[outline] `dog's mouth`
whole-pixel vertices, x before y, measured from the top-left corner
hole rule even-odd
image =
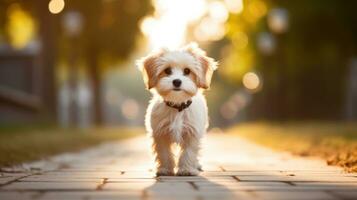
[[[172,90],[177,91],[181,91],[181,89],[179,88],[175,88]]]

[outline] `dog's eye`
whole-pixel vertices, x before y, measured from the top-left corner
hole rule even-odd
[[[163,71],[168,75],[172,74],[172,71],[170,67],[167,68]]]
[[[184,71],[184,75],[189,75],[191,71],[190,70],[189,68],[185,68]]]

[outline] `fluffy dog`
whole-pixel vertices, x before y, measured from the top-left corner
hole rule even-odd
[[[146,128],[153,140],[153,150],[155,154],[157,165],[156,176],[165,175],[174,175],[175,163],[174,155],[172,151],[172,144],[177,143],[181,149],[177,165],[177,175],[186,176],[198,175],[201,168],[198,159],[198,155],[200,148],[200,140],[205,133],[208,126],[208,112],[205,98],[202,93],[204,89],[209,88],[213,72],[217,67],[217,63],[211,58],[207,57],[205,52],[199,48],[196,44],[190,44],[180,49],[174,50],[162,49],[147,56],[139,60],[137,64],[142,71],[146,85],[153,95],[147,110],[145,121]]]

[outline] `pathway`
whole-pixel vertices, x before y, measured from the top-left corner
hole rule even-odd
[[[108,143],[77,153],[58,155],[47,160],[25,164],[20,168],[16,167],[2,170],[0,177],[0,200],[12,199],[21,200],[34,199],[45,200],[110,199],[122,200],[140,199],[144,200],[157,199],[211,200],[240,199],[263,199],[272,200],[287,199],[291,200],[318,199],[322,200],[339,199],[357,199],[357,174],[348,174],[343,172],[341,168],[328,166],[323,161],[316,158],[303,158],[293,156],[287,153],[277,152],[257,145],[235,136],[212,134],[207,137],[203,145],[202,162],[205,171],[196,177],[160,177],[155,179],[147,137],[139,137],[119,142]]]

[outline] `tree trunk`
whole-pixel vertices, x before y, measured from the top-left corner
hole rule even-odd
[[[56,45],[57,40],[56,36],[58,21],[52,16],[48,10],[48,1],[42,0],[37,5],[37,13],[39,21],[39,29],[42,45],[40,59],[41,59],[42,75],[42,85],[42,97],[46,113],[51,117],[55,118],[56,106],[56,95],[57,91],[55,85],[55,74],[54,70],[56,55],[57,46]]]
[[[92,92],[93,97],[94,117],[94,121],[95,125],[101,125],[103,121],[102,116],[102,100],[101,102],[102,97],[102,93],[101,76],[98,63],[98,59],[97,52],[94,50],[97,48],[91,48],[88,53],[88,60],[90,77],[91,81],[91,85],[93,93]]]

